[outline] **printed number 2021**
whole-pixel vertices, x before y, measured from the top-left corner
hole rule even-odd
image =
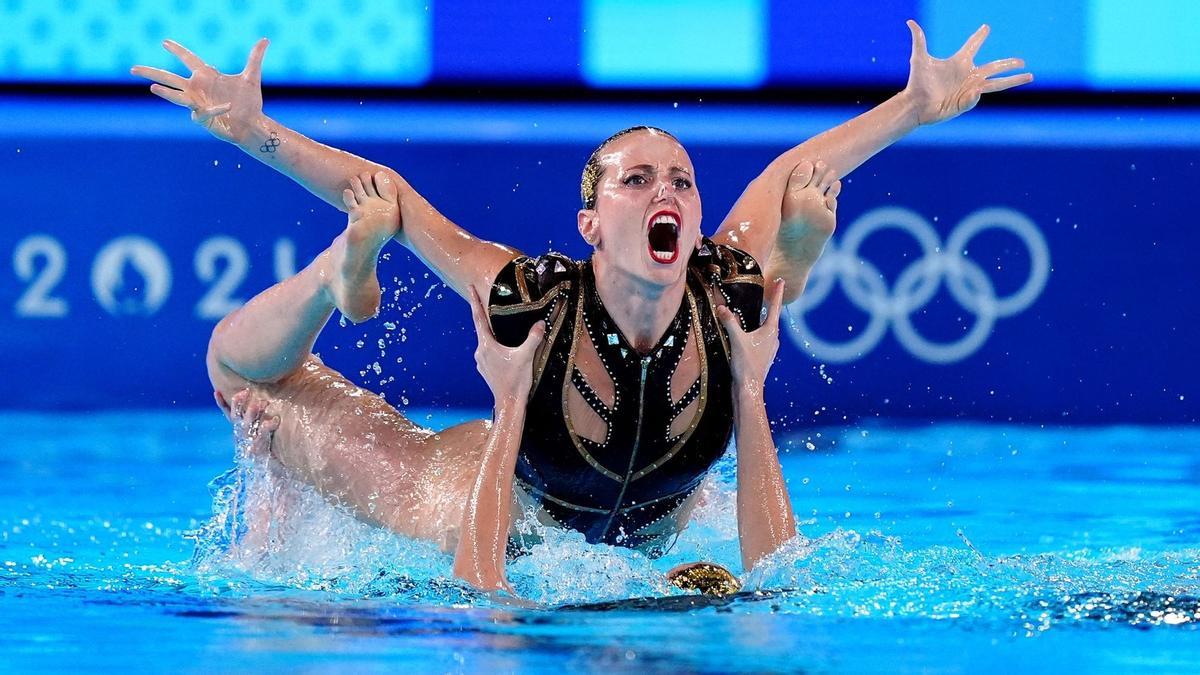
[[[144,237],[129,234],[107,242],[96,254],[91,265],[90,284],[93,297],[100,306],[113,315],[154,315],[170,297],[173,273],[170,259],[156,243]],[[67,250],[54,236],[35,234],[22,239],[13,250],[13,266],[16,276],[27,285],[14,306],[15,315],[24,318],[64,318],[70,315],[70,302],[55,293],[68,268]],[[193,265],[196,278],[208,287],[193,309],[195,314],[200,319],[218,320],[246,301],[235,295],[250,269],[250,258],[244,245],[233,237],[215,236],[203,241],[195,251]],[[290,239],[280,238],[273,245],[273,267],[276,280],[282,280],[295,274],[295,245]]]

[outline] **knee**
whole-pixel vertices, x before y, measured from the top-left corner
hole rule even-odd
[[[222,404],[222,399],[227,403],[235,393],[248,387],[253,383],[228,366],[222,359],[219,346],[221,325],[219,323],[209,340],[205,361],[207,372],[218,406],[227,412],[226,406]]]

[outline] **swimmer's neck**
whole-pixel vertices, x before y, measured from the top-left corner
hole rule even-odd
[[[641,354],[647,354],[667,331],[681,304],[686,287],[686,276],[667,286],[651,283],[615,269],[610,269],[594,258],[593,268],[597,290],[603,306],[627,340]]]

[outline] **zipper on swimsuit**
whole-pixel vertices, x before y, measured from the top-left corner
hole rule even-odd
[[[639,408],[634,443],[624,480],[613,510],[601,536],[601,540],[606,538],[616,516],[620,511],[622,502],[632,474],[640,444],[644,414],[644,393],[651,356],[647,355],[641,358],[641,368],[639,384],[639,395],[638,400]]]

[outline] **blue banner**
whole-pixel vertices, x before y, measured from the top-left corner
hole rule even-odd
[[[787,427],[873,417],[934,417],[1046,423],[1193,423],[1198,413],[1200,314],[1194,258],[1200,238],[1192,223],[1200,210],[1198,114],[978,111],[941,127],[923,130],[873,159],[844,182],[837,233],[790,318],[768,391],[773,414]],[[0,111],[0,168],[10,187],[0,195],[0,343],[5,359],[0,407],[47,409],[208,405],[212,398],[202,359],[214,323],[254,294],[304,265],[345,226],[344,216],[235,149],[203,135],[178,108],[156,102],[61,105],[13,102]],[[693,156],[710,234],[748,181],[785,148],[855,112],[681,107],[634,108],[333,105],[274,107],[272,114],[308,135],[393,166],[449,217],[479,235],[537,254],[552,247],[579,258],[588,254],[574,227],[580,169],[593,146],[608,133],[632,123],[653,122],[677,132]],[[331,324],[316,346],[325,361],[399,405],[485,407],[491,402],[472,364],[473,336],[466,305],[402,247],[390,245],[383,261],[384,313],[362,326]]]

